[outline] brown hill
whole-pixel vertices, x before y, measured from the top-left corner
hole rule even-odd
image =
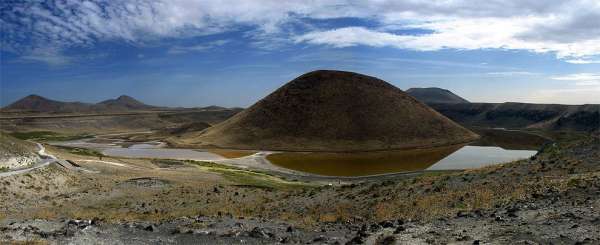
[[[29,95],[1,109],[2,112],[14,112],[21,113],[25,112],[38,113],[92,113],[115,112],[121,112],[135,110],[147,110],[158,109],[161,107],[158,107],[147,105],[129,96],[123,95],[115,99],[106,100],[96,104],[92,104],[79,102],[65,102],[53,100],[37,95]]]
[[[29,95],[1,109],[4,111],[13,111],[36,112],[85,112],[90,110],[91,104],[89,104],[78,102],[64,102],[52,100],[38,95]]]
[[[372,77],[355,73],[338,71],[325,71],[321,70],[304,74],[285,85],[247,109],[227,120],[202,132],[187,134],[177,142],[188,145],[211,146],[225,148],[299,151],[367,151],[435,146],[461,143],[477,139],[477,135],[453,122],[385,81]]]
[[[129,96],[125,95],[121,95],[116,99],[111,99],[103,101],[95,105],[98,106],[103,106],[107,108],[105,109],[112,110],[142,110],[155,109],[156,107],[148,105],[145,104]]]
[[[439,88],[432,87],[430,88],[410,88],[405,92],[412,96],[418,100],[427,104],[436,103],[452,103],[450,104],[459,103],[470,103],[470,102],[448,90]]]

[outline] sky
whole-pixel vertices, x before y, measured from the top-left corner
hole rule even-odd
[[[439,87],[447,89],[473,102],[510,102],[584,104],[600,104],[600,0],[549,1],[529,0],[492,0],[486,1],[436,0],[318,0],[296,1],[266,0],[60,0],[53,1],[29,0],[2,0],[0,4],[0,105],[4,106],[30,94],[36,94],[57,100],[96,102],[126,94],[152,105],[195,107],[211,105],[247,107],[287,82],[304,73],[319,69],[347,70],[381,78],[404,90],[413,87]]]

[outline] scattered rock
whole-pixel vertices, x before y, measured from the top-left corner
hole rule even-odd
[[[255,227],[250,231],[249,236],[255,238],[269,238],[269,236],[263,229],[259,227]]]
[[[313,239],[313,242],[323,242],[327,240],[327,238],[325,236],[321,235],[320,234],[317,238]]]
[[[406,230],[406,228],[402,226],[399,226],[395,229],[394,234],[399,234],[404,231]]]
[[[393,236],[388,236],[386,237],[376,243],[379,245],[391,245],[395,243],[396,242],[396,238]]]
[[[357,236],[355,237],[346,243],[346,245],[363,244],[364,242],[363,238],[361,236]]]
[[[387,228],[394,227],[394,223],[390,221],[383,221],[378,224],[382,226],[380,227]]]
[[[83,229],[91,225],[92,224],[92,220],[69,220],[68,223],[68,225],[73,225],[75,226],[79,229]]]
[[[144,228],[145,231],[154,232],[158,231],[157,227],[153,225],[149,225]]]

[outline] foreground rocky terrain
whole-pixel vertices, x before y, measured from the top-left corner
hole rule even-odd
[[[0,131],[0,171],[6,171],[12,169],[24,167],[35,163],[41,159],[35,152],[37,151],[35,144],[25,141],[20,140]]]
[[[47,168],[1,179],[0,186],[0,232],[0,241],[22,241],[87,244],[91,243],[132,244],[165,243],[246,244],[297,243],[330,244],[447,244],[600,244],[600,134],[560,138],[556,144],[547,144],[538,155],[530,159],[479,169],[454,172],[436,172],[365,179],[346,179],[335,182],[309,181],[211,163],[137,159],[102,158],[72,154],[57,148],[47,147],[60,158],[72,160],[87,171],[77,171],[54,164]]]

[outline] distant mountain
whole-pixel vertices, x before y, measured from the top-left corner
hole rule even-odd
[[[21,112],[44,113],[90,113],[113,112],[118,112],[136,110],[146,110],[157,109],[158,107],[147,105],[129,96],[123,95],[115,99],[106,100],[96,104],[92,104],[79,102],[65,102],[53,100],[37,95],[29,95],[1,109],[2,112]]]
[[[507,102],[508,103],[480,103],[430,104],[430,106],[447,117],[465,126],[495,127],[502,128],[529,128],[557,130],[595,131],[600,130],[600,105],[571,105],[549,104],[536,104]]]
[[[145,104],[129,96],[125,95],[121,95],[116,99],[111,99],[100,102],[101,103],[96,104],[96,106],[104,106],[109,110],[142,110],[155,109],[156,107],[148,105]]]
[[[444,103],[454,104],[463,103],[471,103],[463,98],[455,94],[448,90],[439,88],[432,87],[430,88],[410,88],[405,92],[418,100],[427,104]]]
[[[177,144],[238,149],[252,149],[298,151],[334,151],[345,152],[379,150],[447,145],[468,142],[478,138],[476,134],[453,122],[394,86],[380,79],[356,73],[340,71],[320,70],[307,73],[291,81],[248,108],[225,121],[204,130],[187,133],[174,140]]]
[[[79,102],[64,102],[52,100],[38,95],[29,95],[3,108],[2,107],[2,111],[14,111],[37,112],[85,112],[90,110],[93,105]]]
[[[210,106],[200,108],[206,110],[212,110],[210,111],[217,110],[225,110],[229,108],[214,105],[210,105]]]

